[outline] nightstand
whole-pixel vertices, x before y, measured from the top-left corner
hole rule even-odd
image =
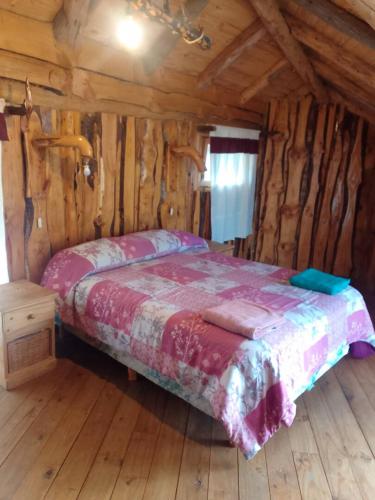
[[[221,243],[209,240],[206,240],[208,244],[210,251],[219,252],[229,256],[233,256],[234,246],[233,244]]]
[[[22,280],[0,286],[0,384],[7,389],[12,389],[46,372],[54,367],[56,363],[55,356],[55,336],[54,325],[56,293],[26,280]]]

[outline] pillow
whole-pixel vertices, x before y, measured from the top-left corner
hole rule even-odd
[[[118,267],[159,257],[173,253],[196,248],[208,248],[207,242],[203,239],[183,231],[169,231],[160,229],[128,234],[123,236],[101,239],[81,244],[58,252],[49,262],[43,275],[41,285],[58,292],[61,298],[65,298],[74,286],[86,276]]]

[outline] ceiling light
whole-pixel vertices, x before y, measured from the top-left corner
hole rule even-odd
[[[121,44],[130,50],[134,50],[140,47],[143,37],[143,31],[141,25],[130,16],[126,17],[126,18],[119,22],[117,29],[117,37]]]

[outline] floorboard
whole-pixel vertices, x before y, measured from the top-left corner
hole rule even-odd
[[[0,390],[0,500],[176,500],[358,500],[375,498],[375,357],[361,361],[346,358],[317,382],[316,387],[297,400],[297,417],[290,429],[282,428],[251,461],[246,461],[238,450],[227,446],[226,436],[221,425],[194,408],[142,378],[135,382],[128,382],[125,368],[100,352],[73,342],[72,354],[62,352],[55,371],[11,392]],[[78,353],[82,347],[82,358]]]

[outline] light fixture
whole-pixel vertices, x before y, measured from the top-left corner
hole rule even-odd
[[[133,10],[142,14],[152,21],[155,21],[167,26],[174,34],[180,35],[185,42],[189,44],[194,44],[205,50],[210,49],[211,45],[211,38],[206,34],[201,26],[194,26],[192,22],[189,18],[189,13],[184,6],[182,1],[172,3],[181,5],[182,6],[173,13],[168,0],[156,2],[152,0],[128,0],[128,4]],[[202,3],[192,1],[193,6],[190,6],[190,10],[194,10],[194,5]],[[162,2],[162,6],[159,5]]]
[[[140,23],[135,20],[132,16],[127,16],[119,22],[117,29],[117,37],[121,44],[125,47],[130,50],[135,50],[140,47],[143,37],[143,31]]]

